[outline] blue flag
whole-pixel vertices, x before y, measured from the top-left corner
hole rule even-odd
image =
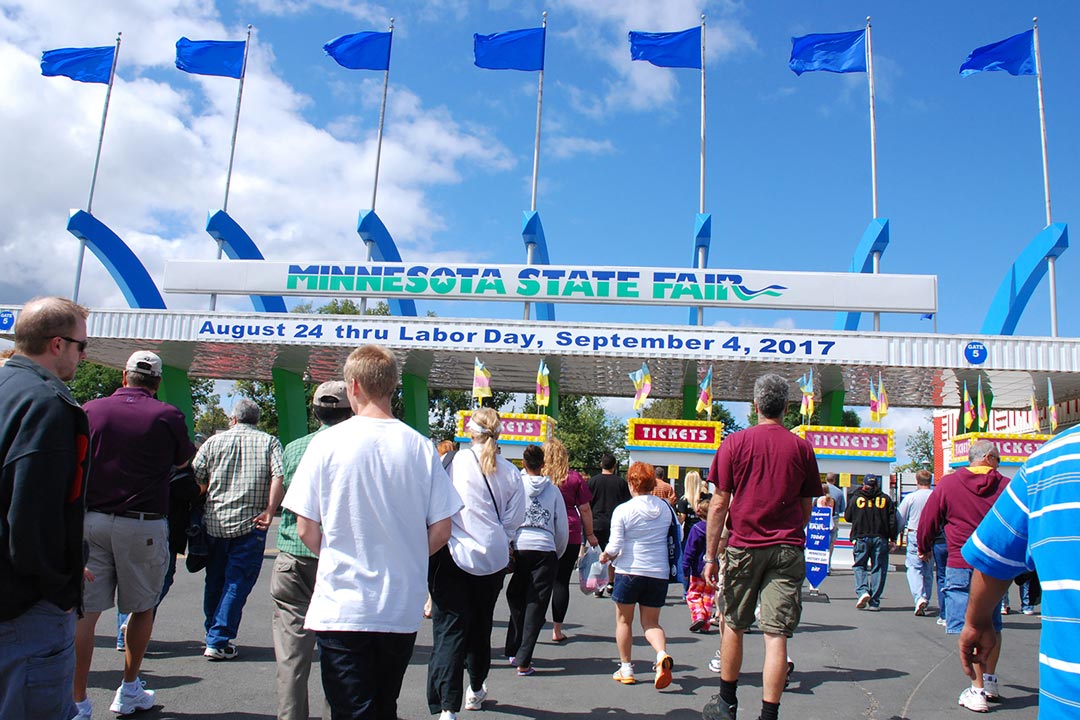
[[[1014,76],[1036,74],[1034,47],[1034,30],[1029,30],[998,42],[979,47],[971,52],[960,68],[961,77],[984,71],[1005,71]]]
[[[340,65],[348,69],[361,70],[389,70],[392,32],[365,31],[341,36],[324,44],[323,50]]]
[[[632,60],[645,60],[658,67],[687,68],[702,69],[701,26],[675,32],[652,33],[632,31],[628,34]]]
[[[866,72],[866,34],[865,30],[844,33],[814,34],[792,38],[792,50],[788,67],[798,75],[811,71],[825,71],[837,73]]]
[[[244,61],[245,41],[192,41],[182,36],[176,43],[176,67],[183,71],[194,74],[229,77],[238,79],[242,77]]]
[[[67,48],[43,51],[41,62],[41,71],[43,76],[65,76],[80,82],[97,83],[108,83],[115,54],[115,45],[104,47],[80,48]]]
[[[478,67],[488,69],[509,69],[527,71],[539,71],[544,69],[544,61],[546,29],[542,27],[508,31],[488,35],[474,34],[474,64]]]

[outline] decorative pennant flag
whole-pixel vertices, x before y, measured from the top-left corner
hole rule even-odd
[[[710,366],[704,378],[700,384],[696,409],[698,413],[705,411],[710,421],[711,420],[712,408],[712,386],[713,368]]]
[[[356,70],[379,70],[384,71],[389,70],[392,37],[392,32],[382,32],[366,31],[341,36],[323,45],[324,52],[344,68]]]
[[[1036,74],[1036,65],[1034,47],[1034,29],[1010,37],[998,42],[979,47],[972,51],[960,67],[960,74],[965,77],[979,72],[990,71],[1004,71],[1015,76]]]
[[[544,67],[546,29],[542,27],[508,31],[486,35],[474,34],[474,64],[478,67],[486,69],[508,69],[526,71],[542,71]]]
[[[536,380],[536,403],[537,407],[547,408],[550,403],[550,386],[549,371],[543,359],[541,359],[539,365]]]
[[[64,76],[79,82],[109,84],[116,49],[115,45],[104,47],[78,48],[66,48],[43,51],[40,65],[43,76]]]
[[[697,26],[683,31],[654,33],[632,31],[628,33],[632,61],[643,60],[659,67],[702,69],[702,48],[701,27]]]
[[[474,374],[473,381],[472,396],[479,401],[484,398],[492,396],[492,391],[490,386],[491,376],[490,372],[478,358],[474,358]]]
[[[984,430],[988,429],[988,411],[981,386],[981,376],[979,376],[977,390],[977,407],[978,427]]]
[[[814,389],[813,380],[813,368],[809,373],[800,378],[800,388],[802,395],[800,410],[801,414],[809,421],[813,414],[815,409]]]
[[[879,373],[878,392],[878,410],[879,420],[884,419],[887,415],[889,411],[889,401],[888,396],[881,373]]]
[[[966,384],[964,380],[963,391],[963,396],[962,415],[964,430],[969,430],[976,420],[975,410],[972,404],[970,396]]]
[[[1040,427],[1040,422],[1034,387],[1033,388],[1030,399],[1031,422],[1035,430],[1038,431]]]
[[[1051,433],[1056,432],[1058,424],[1057,408],[1055,403],[1052,385],[1050,378],[1047,379],[1048,387],[1048,398],[1047,403]]]
[[[870,419],[874,422],[880,422],[879,398],[874,386],[872,378],[870,380]]]
[[[866,30],[859,30],[850,32],[823,34],[813,34],[792,38],[792,48],[789,64],[790,69],[798,75],[812,71],[825,71],[837,73],[867,72],[866,53]]]
[[[633,383],[636,390],[633,407],[635,411],[640,410],[645,403],[651,391],[651,374],[649,369],[647,363],[643,362],[642,367],[638,370],[628,374]]]
[[[244,57],[246,41],[194,41],[182,36],[176,43],[176,67],[182,71],[194,74],[228,77],[240,79],[244,71]]]

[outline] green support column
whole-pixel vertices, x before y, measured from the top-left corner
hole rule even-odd
[[[190,435],[194,437],[194,412],[190,381],[186,371],[179,368],[163,365],[162,370],[162,379],[156,396],[162,401],[174,405],[184,414]]]
[[[559,397],[559,378],[557,369],[553,369],[549,367],[549,376],[550,398],[549,405],[545,410],[545,414],[557,420],[559,419],[560,410]]]
[[[818,413],[819,421],[822,425],[829,426],[840,426],[842,422],[844,405],[845,393],[844,389],[839,389],[823,393]]]
[[[403,373],[401,377],[404,408],[404,422],[424,436],[429,436],[430,432],[429,421],[429,399],[427,378],[416,374],[408,373]]]
[[[693,420],[697,418],[697,404],[699,392],[698,385],[694,382],[688,382],[683,387],[682,419],[687,420]]]
[[[308,419],[307,396],[305,385],[301,376],[287,370],[273,367],[272,375],[276,408],[278,415],[278,432],[280,441],[284,445],[307,434],[308,430]]]

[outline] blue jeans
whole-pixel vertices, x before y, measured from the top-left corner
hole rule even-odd
[[[973,574],[973,570],[969,568],[946,568],[945,596],[946,612],[946,634],[959,634],[964,626],[969,597],[971,578]],[[1001,608],[1003,603],[999,602],[992,614],[992,627],[998,634],[1002,631]]]
[[[933,549],[935,568],[936,582],[938,593],[939,617],[944,620],[946,616],[944,593],[945,593],[945,581],[948,553],[948,547],[946,541],[934,542]]]
[[[888,540],[882,537],[862,537],[856,539],[854,545],[854,562],[853,566],[856,595],[860,597],[864,594],[870,594],[869,606],[874,607],[880,606],[880,601],[885,585],[888,568],[888,557],[889,553]],[[871,570],[866,569],[869,562]]]
[[[918,604],[920,599],[930,600],[932,596],[933,574],[934,569],[932,560],[921,560],[918,555],[917,534],[916,530],[907,530],[907,551],[905,560],[907,579],[914,603]]]
[[[223,649],[236,637],[246,600],[257,580],[262,564],[267,531],[253,530],[247,534],[233,538],[218,538],[207,535],[208,553],[204,594],[204,606],[207,648]]]
[[[64,611],[49,601],[41,600],[21,615],[11,620],[0,622],[0,718],[30,718],[45,720],[70,720],[76,713],[72,699],[75,664],[74,642],[76,613]]]

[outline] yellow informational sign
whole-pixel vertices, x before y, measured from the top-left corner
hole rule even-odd
[[[852,483],[852,475],[849,473],[840,473],[839,478],[839,487],[846,488],[851,487]]]

